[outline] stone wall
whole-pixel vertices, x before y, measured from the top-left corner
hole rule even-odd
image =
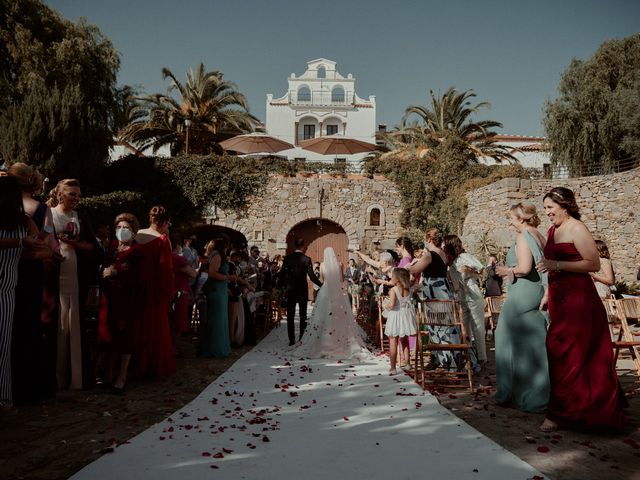
[[[640,261],[640,216],[638,210],[640,199],[640,168],[632,171],[610,175],[558,180],[531,180],[507,178],[467,194],[469,206],[463,229],[463,241],[467,249],[484,259],[485,255],[482,248],[482,237],[499,247],[509,246],[513,235],[508,228],[508,214],[511,206],[519,202],[528,202],[536,205],[542,222],[539,228],[544,233],[551,226],[542,209],[542,200],[545,193],[554,186],[566,186],[575,192],[582,216],[584,222],[597,239],[602,239],[607,243],[618,280],[635,281]]]
[[[284,177],[280,175],[271,175],[263,194],[255,198],[246,213],[241,216],[219,210],[204,219],[207,223],[224,226],[242,232],[251,245],[256,245],[271,255],[284,253],[286,249],[287,234],[296,225],[307,220],[320,219],[328,220],[338,224],[344,229],[348,237],[350,249],[360,247],[364,250],[370,250],[372,242],[398,238],[402,231],[400,224],[401,202],[399,194],[394,184],[385,178],[377,176],[372,179],[359,175],[349,175],[334,177],[330,175],[303,175],[299,174],[295,177]],[[374,208],[380,209],[380,226],[369,226],[370,211]]]

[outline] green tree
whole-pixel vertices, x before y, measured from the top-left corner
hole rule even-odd
[[[115,105],[116,76],[119,65],[119,56],[109,40],[103,37],[97,28],[82,21],[75,23],[66,20],[38,0],[0,1],[0,155],[6,162],[25,161],[38,167],[55,180],[70,175],[86,183],[96,182],[112,143]]]
[[[489,102],[481,102],[474,105],[472,101],[477,95],[471,90],[459,92],[451,86],[440,98],[430,91],[431,105],[411,105],[405,109],[405,114],[400,125],[394,130],[385,135],[385,139],[396,149],[416,152],[420,154],[434,150],[448,136],[452,134],[464,142],[464,151],[470,161],[476,161],[481,157],[491,157],[499,162],[516,160],[510,153],[509,147],[496,143],[494,138],[497,133],[491,129],[503,127],[501,123],[493,120],[481,120],[475,121],[471,118],[482,109],[490,106]]]
[[[489,166],[470,162],[467,143],[453,132],[446,132],[435,147],[422,155],[405,151],[399,154],[388,154],[367,160],[364,169],[371,174],[382,174],[394,182],[399,191],[402,201],[402,226],[407,229],[418,229],[423,231],[431,227],[437,227],[446,232],[461,234],[467,208],[466,192],[506,177],[530,177],[532,173],[518,164]]]
[[[544,125],[554,164],[566,166],[573,175],[608,173],[636,166],[638,162],[640,131],[639,102],[640,94],[640,33],[621,40],[611,40],[603,43],[593,56],[586,61],[574,59],[562,75],[559,87],[559,96],[556,100],[548,102],[545,107]]]
[[[259,123],[258,119],[249,113],[249,107],[246,97],[238,91],[235,84],[223,79],[223,73],[218,71],[206,71],[202,62],[195,71],[191,70],[187,73],[187,81],[183,84],[178,81],[172,72],[165,67],[162,71],[163,79],[170,79],[170,86],[167,94],[155,94],[136,98],[137,103],[131,111],[131,120],[128,126],[121,130],[118,136],[119,140],[136,145],[142,150],[152,146],[155,152],[164,145],[170,145],[173,153],[186,152],[188,138],[189,154],[206,154],[219,150],[217,143],[234,135],[253,131]],[[191,123],[188,130],[184,121]],[[177,100],[172,94],[177,93]]]

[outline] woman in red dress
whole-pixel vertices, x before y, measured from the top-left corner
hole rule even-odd
[[[106,380],[111,383],[114,393],[122,393],[125,387],[131,355],[134,349],[134,334],[136,322],[140,315],[139,304],[142,271],[139,267],[142,255],[140,249],[135,248],[135,242],[134,238],[139,228],[139,222],[133,214],[123,213],[117,216],[114,223],[116,236],[118,243],[110,254],[108,264],[103,271],[104,280],[102,284],[103,292],[100,311],[99,342],[104,345],[109,354],[106,376]],[[118,371],[114,378],[114,366],[119,359]]]
[[[150,228],[139,230],[136,236],[137,248],[142,253],[139,268],[141,272],[140,316],[136,324],[137,330],[135,334],[136,344],[132,359],[135,365],[134,370],[139,377],[158,377],[175,372],[175,356],[169,322],[170,305],[174,290],[172,251],[168,237],[170,222],[170,215],[163,206],[153,206],[149,213]]]
[[[617,377],[606,313],[589,273],[599,271],[599,255],[592,235],[580,220],[580,215],[573,191],[563,187],[555,187],[544,196],[544,209],[552,224],[544,252],[545,257],[537,266],[539,272],[548,272],[549,286],[542,303],[548,305],[551,323],[548,332],[546,342],[550,374],[551,390],[546,417],[540,428],[544,432],[555,431],[559,426],[582,427],[622,427],[626,420],[621,408],[626,402]]]

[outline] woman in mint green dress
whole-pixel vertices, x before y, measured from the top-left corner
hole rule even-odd
[[[519,410],[530,412],[540,412],[545,410],[549,397],[549,377],[546,346],[547,314],[539,309],[546,287],[546,274],[539,274],[534,266],[542,258],[545,239],[536,229],[540,222],[534,205],[520,203],[510,208],[511,224],[517,232],[516,240],[508,253],[506,259],[507,266],[496,267],[498,274],[509,279],[507,298],[501,310],[495,336],[496,381],[497,385],[496,401],[500,404],[510,406]]]

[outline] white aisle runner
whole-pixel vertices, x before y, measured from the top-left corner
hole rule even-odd
[[[459,479],[522,480],[543,477],[539,472],[453,415],[405,375],[389,377],[387,357],[372,356],[367,362],[355,363],[289,358],[286,353],[288,343],[285,325],[273,331],[255,348],[244,356],[189,404],[77,473],[73,479],[198,479],[209,478],[232,479],[394,479]]]

